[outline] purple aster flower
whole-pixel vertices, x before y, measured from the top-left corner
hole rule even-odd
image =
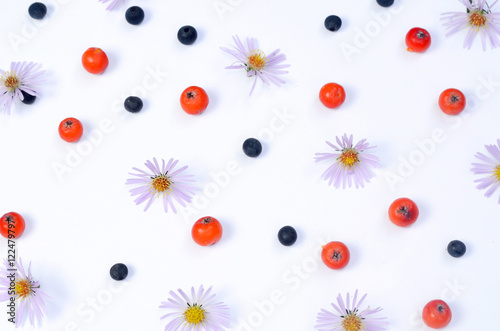
[[[477,34],[481,33],[481,38],[483,50],[486,50],[487,39],[489,40],[493,48],[500,47],[500,42],[498,38],[500,34],[500,13],[492,13],[491,8],[499,1],[497,0],[490,6],[486,3],[486,0],[458,0],[467,7],[465,12],[451,12],[443,13],[442,21],[443,20],[447,21],[443,24],[447,29],[447,36],[453,34],[463,28],[468,28],[469,30],[464,42],[464,48],[470,49],[474,41]]]
[[[34,96],[38,95],[37,91],[38,85],[44,81],[43,77],[44,71],[41,71],[41,66],[32,62],[28,63],[24,62],[12,62],[11,64],[10,71],[5,71],[0,69],[0,109],[3,108],[7,114],[10,114],[12,104],[17,100],[24,100],[23,92],[30,95]]]
[[[369,154],[363,152],[376,146],[370,146],[366,139],[361,140],[353,147],[353,136],[348,137],[345,133],[342,139],[336,136],[337,146],[327,141],[326,143],[336,151],[333,153],[316,153],[315,161],[332,160],[335,162],[322,174],[323,179],[328,181],[329,186],[333,183],[333,185],[338,188],[341,186],[346,189],[346,184],[351,188],[353,181],[357,189],[359,186],[364,187],[364,182],[368,182],[374,176],[371,167],[377,167],[380,161],[376,156]]]
[[[360,307],[367,295],[366,293],[357,303],[358,290],[356,290],[352,303],[352,307],[350,304],[350,296],[348,292],[346,298],[346,302],[345,304],[342,297],[339,293],[337,300],[338,306],[333,303],[330,303],[336,312],[331,312],[324,309],[321,309],[317,316],[317,322],[316,329],[322,331],[375,331],[386,330],[385,325],[388,324],[385,317],[373,317],[371,315],[381,311],[380,307],[373,309],[367,308],[360,312]]]
[[[166,301],[161,302],[160,308],[164,308],[172,311],[162,316],[161,319],[168,317],[174,318],[165,326],[165,331],[170,331],[181,330],[186,331],[197,330],[213,330],[215,331],[224,330],[230,326],[229,309],[224,303],[214,301],[215,294],[210,294],[212,287],[205,291],[202,285],[196,292],[193,286],[191,289],[191,296],[189,297],[180,289],[178,289],[178,294],[173,291],[170,291],[171,298]]]
[[[110,2],[110,3],[106,9],[110,11],[114,9],[125,2],[125,0],[99,0],[99,2],[106,3]]]
[[[31,261],[28,267],[28,272],[26,273],[21,260],[9,263],[5,258],[3,267],[0,270],[0,301],[9,301],[11,297],[15,298],[16,311],[15,320],[16,328],[22,326],[25,320],[29,319],[31,325],[35,327],[35,322],[41,323],[45,310],[45,305],[44,300],[49,298],[46,294],[41,291],[39,282],[34,280],[30,270],[31,266]],[[14,291],[11,287],[11,282],[14,282]],[[14,279],[11,278],[14,274]],[[13,290],[14,294],[11,296]]]
[[[487,175],[474,181],[478,182],[477,189],[484,189],[489,188],[484,195],[487,197],[491,197],[494,192],[500,187],[500,139],[497,140],[497,145],[485,145],[486,150],[490,153],[492,157],[489,157],[481,153],[476,153],[475,157],[485,163],[472,163],[473,167],[472,170],[474,174]],[[498,202],[500,205],[500,195]]]
[[[247,73],[247,77],[255,77],[254,83],[250,92],[251,95],[255,87],[258,78],[262,79],[262,82],[268,85],[273,82],[277,87],[286,82],[278,76],[289,72],[281,69],[291,66],[287,64],[282,64],[286,59],[285,54],[279,54],[280,49],[274,50],[271,54],[267,56],[258,48],[256,39],[252,38],[246,38],[246,46],[242,43],[238,36],[232,36],[235,43],[234,50],[223,47],[221,47],[222,50],[234,56],[239,64],[226,67],[226,69],[244,69]]]
[[[177,211],[173,202],[175,201],[185,208],[186,206],[185,202],[191,203],[192,194],[194,195],[193,189],[190,184],[193,180],[192,175],[180,174],[188,168],[188,165],[175,170],[178,160],[170,159],[167,164],[162,158],[162,164],[161,169],[155,157],[152,162],[148,160],[145,165],[151,172],[146,172],[137,168],[132,169],[139,173],[130,173],[134,178],[127,179],[126,184],[137,185],[139,186],[130,190],[132,196],[137,196],[134,202],[138,205],[147,201],[144,211],[148,209],[156,198],[162,197],[166,213],[170,208],[175,214]]]

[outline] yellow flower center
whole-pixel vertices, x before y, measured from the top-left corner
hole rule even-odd
[[[361,331],[365,330],[365,325],[362,320],[363,319],[355,314],[350,313],[346,316],[345,316],[342,322],[343,331]]]
[[[32,292],[31,282],[27,279],[19,279],[21,280],[16,280],[15,287],[15,291],[18,296],[22,299],[23,299],[29,296]]]
[[[263,69],[267,64],[268,60],[265,55],[262,51],[257,49],[252,51],[247,55],[248,61],[248,65],[249,69],[259,71]]]
[[[205,320],[206,319],[205,314],[205,310],[196,304],[192,305],[194,306],[189,306],[185,311],[183,314],[184,319],[187,325],[189,326],[202,324]]]
[[[497,182],[500,182],[500,165],[498,165],[495,168],[494,172],[493,170],[493,176]]]
[[[15,73],[16,72],[11,72],[7,71],[0,79],[2,81],[6,88],[12,92],[21,85],[21,81],[20,80]]]
[[[471,12],[469,16],[469,25],[476,29],[485,28],[487,23],[487,19],[484,15],[477,11],[473,11],[475,12]]]
[[[150,183],[150,190],[159,195],[171,189],[172,182],[169,178],[164,175],[160,175],[155,177],[154,177]]]
[[[342,153],[337,159],[341,164],[344,168],[348,168],[350,170],[356,166],[360,161],[358,157],[359,153],[355,150],[353,149],[347,148],[342,150]]]

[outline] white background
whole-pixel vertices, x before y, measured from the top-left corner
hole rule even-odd
[[[475,153],[499,139],[500,73],[498,67],[499,50],[483,52],[478,38],[471,51],[462,48],[466,30],[447,38],[440,20],[441,12],[466,10],[457,0],[398,1],[390,10],[379,7],[374,0],[350,1],[253,1],[247,0],[129,1],[111,13],[98,1],[51,0],[46,19],[36,23],[27,13],[31,0],[3,1],[0,25],[0,68],[8,69],[11,61],[32,61],[43,64],[48,79],[34,105],[20,105],[11,116],[0,116],[0,214],[15,210],[23,215],[27,223],[25,234],[17,241],[17,255],[32,263],[32,273],[51,298],[41,330],[162,330],[160,302],[168,298],[170,290],[213,285],[218,298],[230,307],[233,330],[313,330],[317,312],[348,292],[369,293],[365,304],[384,309],[380,316],[388,316],[388,330],[427,330],[419,317],[424,304],[433,299],[446,299],[454,314],[447,330],[492,330],[498,307],[500,265],[498,255],[500,231],[498,193],[488,200],[476,189],[471,168]],[[179,159],[196,178],[200,197],[189,214],[165,214],[159,200],[145,214],[142,206],[135,206],[124,184],[132,167],[144,168],[143,162],[154,157]],[[325,142],[345,133],[354,135],[356,141],[367,137],[381,163],[374,179],[364,189],[335,189],[319,178],[329,163],[314,163],[314,153],[330,151]],[[223,69],[235,60],[218,48],[231,46],[233,35],[256,37],[265,54],[279,47],[291,65],[285,87],[258,85],[249,98],[252,81],[243,72]],[[210,247],[197,246],[190,237],[191,225],[206,214],[220,219],[225,232],[220,242]],[[420,207],[420,218],[409,228],[398,228],[388,220],[387,208],[398,197],[411,197]],[[351,252],[351,263],[341,271],[329,270],[319,259],[319,248],[333,239],[346,243]],[[203,87],[210,97],[210,106],[201,116],[186,115],[179,106],[179,94],[191,84]],[[450,86],[464,91],[469,105],[459,117],[442,114],[437,103],[439,94]],[[88,47],[102,47],[111,61],[105,73],[96,77],[84,71],[79,58]],[[423,54],[407,53],[404,38],[408,30],[416,26],[427,29],[433,38],[431,48]],[[318,91],[327,81],[343,84],[347,95],[345,103],[334,111],[320,104]],[[66,116],[80,118],[86,133],[80,142],[71,145],[58,138],[57,127]],[[177,30],[186,23],[195,26],[200,34],[194,46],[185,46],[176,41]],[[261,156],[253,160],[242,153],[241,145],[248,136],[260,138],[265,148]],[[277,231],[284,225],[294,225],[300,237],[294,246],[284,247],[277,241]],[[129,114],[120,106],[131,93],[141,93],[146,107],[139,114]],[[126,7],[137,4],[143,7],[147,17],[140,26],[129,25],[124,18]],[[118,283],[109,278],[109,268],[118,261],[129,265],[130,273],[126,282]],[[467,244],[467,255],[455,260],[445,251],[449,240],[460,239]],[[343,27],[334,34],[323,27],[325,17],[335,13],[343,19]],[[211,175],[225,170],[229,163],[239,172],[219,187]],[[58,175],[53,166],[57,163],[69,166],[70,171]],[[1,312],[0,330],[14,329]],[[276,112],[292,114],[285,124],[276,119]],[[346,56],[340,47],[356,47],[356,52]],[[1,255],[6,257],[6,239],[0,238]],[[141,91],[144,80],[156,86]],[[214,5],[226,4],[226,11],[217,11]],[[106,132],[98,131],[103,122],[110,125]],[[435,131],[440,135],[439,141],[430,142]],[[278,299],[271,307],[268,300],[277,295]],[[400,176],[397,182],[387,179],[392,175]],[[239,328],[242,321],[254,327]],[[152,71],[162,73],[151,80]]]

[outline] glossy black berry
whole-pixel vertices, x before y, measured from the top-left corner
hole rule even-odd
[[[296,242],[297,238],[297,233],[295,229],[293,227],[289,226],[284,226],[279,230],[278,234],[278,238],[281,244],[285,246],[290,246],[294,244]]]
[[[393,6],[394,0],[376,0],[379,5],[383,7],[390,7],[392,4]]]
[[[246,155],[250,157],[256,157],[260,155],[262,151],[262,146],[260,142],[257,139],[253,138],[249,138],[244,141],[243,146],[243,150]]]
[[[128,274],[128,269],[126,265],[122,263],[118,263],[114,265],[113,265],[110,270],[110,274],[111,278],[118,281],[122,280],[126,278]]]
[[[139,97],[131,96],[127,98],[124,103],[124,106],[126,110],[132,113],[136,113],[142,110],[143,106],[143,102]]]
[[[461,241],[457,240],[453,240],[448,244],[447,249],[448,253],[453,257],[457,257],[456,258],[460,257],[464,255],[466,251],[466,247],[464,243]]]
[[[137,25],[141,24],[145,17],[144,12],[142,8],[137,6],[133,6],[129,8],[128,8],[125,14],[125,19],[126,17],[127,22],[133,25]]]
[[[179,30],[177,35],[178,39],[182,44],[187,45],[191,45],[196,41],[197,37],[197,32],[195,28],[191,26],[184,26],[179,29]]]
[[[34,19],[43,19],[45,16],[47,12],[47,8],[45,4],[38,2],[36,2],[31,5],[30,6],[28,10],[30,16]]]
[[[33,104],[35,102],[36,96],[29,94],[22,90],[21,89],[22,96],[23,94],[23,98],[22,102],[25,104]]]
[[[338,16],[334,15],[329,15],[325,20],[324,24],[326,28],[327,29],[331,31],[335,31],[339,30],[342,24],[342,20]]]

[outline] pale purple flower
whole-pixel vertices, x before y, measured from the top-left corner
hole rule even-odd
[[[105,9],[110,11],[112,10],[119,6],[125,2],[125,0],[99,0],[99,2],[104,3],[109,3],[108,7]]]
[[[7,114],[10,114],[12,105],[18,100],[24,100],[23,92],[33,96],[38,96],[37,90],[39,86],[44,80],[43,76],[44,72],[41,70],[41,65],[31,62],[12,62],[9,71],[0,70],[0,109],[4,109]]]
[[[168,317],[172,319],[165,327],[165,331],[173,331],[180,330],[184,331],[199,330],[207,330],[220,331],[225,330],[230,327],[229,308],[222,302],[216,302],[214,298],[216,294],[210,294],[212,287],[205,291],[201,285],[197,292],[192,286],[190,298],[180,289],[178,289],[178,294],[173,291],[168,292],[171,296],[167,301],[163,301],[159,307],[172,311],[162,316],[161,320]]]
[[[346,300],[345,304],[340,293],[337,298],[337,305],[331,302],[331,306],[334,308],[335,312],[331,312],[324,309],[321,309],[317,316],[317,322],[316,329],[322,331],[377,331],[386,330],[385,325],[388,324],[385,317],[374,317],[370,315],[380,312],[383,308],[370,309],[369,307],[362,311],[360,311],[360,307],[367,295],[366,293],[357,303],[358,290],[356,290],[351,307],[350,296],[347,292]]]
[[[315,162],[326,160],[333,161],[332,165],[326,169],[322,176],[329,185],[333,185],[338,188],[341,186],[345,189],[347,184],[350,188],[353,182],[356,188],[363,187],[365,182],[369,182],[374,175],[371,168],[379,166],[379,159],[375,156],[364,152],[376,146],[369,146],[369,143],[364,139],[353,145],[353,136],[348,137],[345,133],[341,139],[336,136],[337,146],[327,141],[326,144],[334,149],[335,153],[316,153]]]
[[[226,69],[245,69],[247,77],[255,77],[254,83],[250,92],[251,95],[255,87],[258,77],[264,83],[268,85],[272,83],[279,87],[286,82],[278,76],[289,73],[281,69],[291,66],[287,64],[282,64],[286,59],[285,54],[279,54],[280,50],[278,49],[266,56],[264,52],[258,48],[256,39],[252,38],[246,38],[246,45],[242,43],[238,36],[232,36],[235,43],[232,50],[221,46],[222,50],[238,59],[237,64],[226,67]]]
[[[30,270],[31,266],[31,261],[26,273],[21,260],[19,257],[19,262],[10,262],[5,259],[3,266],[0,270],[0,301],[10,301],[11,297],[15,298],[15,322],[16,328],[22,326],[25,320],[29,319],[31,325],[35,327],[35,323],[41,324],[46,309],[44,300],[49,298],[46,294],[41,291],[39,282],[34,280]],[[8,319],[11,315],[6,315]],[[13,287],[10,286],[14,283]]]
[[[485,194],[486,197],[491,197],[497,190],[500,186],[500,139],[497,139],[497,145],[485,145],[486,150],[490,153],[491,156],[487,156],[481,153],[476,153],[475,157],[485,163],[472,163],[473,167],[472,170],[474,174],[487,175],[474,181],[478,182],[477,189],[484,189],[488,188]],[[500,194],[498,202],[500,205]]]
[[[156,198],[162,198],[165,212],[168,212],[169,208],[175,213],[177,212],[174,201],[186,208],[185,202],[190,203],[194,193],[193,188],[190,183],[193,182],[192,175],[182,174],[189,166],[185,166],[175,170],[178,161],[171,158],[166,164],[163,158],[161,168],[155,157],[152,162],[147,159],[145,166],[149,169],[149,173],[137,168],[131,168],[139,173],[128,173],[135,177],[127,179],[126,184],[135,185],[139,186],[130,190],[131,195],[138,197],[133,201],[138,205],[147,201],[144,211],[148,209]]]
[[[447,36],[452,34],[464,28],[468,28],[468,32],[464,42],[464,48],[470,49],[477,35],[481,35],[482,48],[486,51],[487,40],[490,41],[492,48],[500,47],[500,42],[499,38],[500,34],[500,13],[494,13],[490,10],[499,0],[495,0],[490,7],[485,0],[458,0],[467,7],[464,12],[448,12],[441,14],[443,15],[442,20],[447,21],[443,24],[447,29]]]

